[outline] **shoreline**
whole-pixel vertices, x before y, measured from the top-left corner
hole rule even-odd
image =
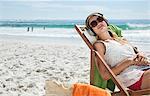
[[[17,42],[15,41],[20,42],[29,42],[43,44],[41,43],[46,44],[51,44],[55,45],[56,44],[61,45],[65,45],[80,46],[86,46],[86,45],[81,38],[82,37],[67,37],[69,38],[63,37],[41,37],[27,36],[22,36],[8,35],[0,35],[0,41],[12,41]]]

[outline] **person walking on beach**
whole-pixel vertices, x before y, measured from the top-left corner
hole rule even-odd
[[[32,25],[31,30],[33,33],[33,27]]]
[[[45,30],[45,26],[44,25],[43,30]]]
[[[30,28],[28,27],[27,27],[27,31],[28,33]]]
[[[97,41],[93,44],[94,46],[94,47],[110,67],[119,80],[123,83],[123,85],[127,87],[132,90],[137,90],[150,88],[150,72],[149,68],[150,64],[149,60],[141,53],[136,51],[136,53],[133,48],[129,43],[128,41],[118,37],[112,32],[108,30],[108,26],[109,24],[108,22],[103,15],[104,14],[98,13],[91,13],[86,19],[86,27],[91,30],[92,33],[97,37]],[[106,80],[110,79],[110,77],[106,70],[105,71],[102,65],[98,65],[101,67],[99,67],[100,73],[101,73],[103,78]],[[144,67],[145,69],[145,70],[143,69]],[[146,69],[147,68],[149,69]]]

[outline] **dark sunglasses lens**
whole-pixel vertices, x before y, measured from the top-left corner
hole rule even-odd
[[[90,23],[91,27],[96,27],[97,26],[97,22],[95,21],[93,21]]]
[[[104,19],[102,17],[98,17],[97,20],[98,22],[102,22]]]

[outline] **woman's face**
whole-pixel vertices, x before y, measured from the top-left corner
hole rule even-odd
[[[100,36],[104,33],[106,33],[108,31],[107,28],[107,24],[102,17],[98,16],[94,16],[90,18],[89,23],[90,26],[97,35]]]

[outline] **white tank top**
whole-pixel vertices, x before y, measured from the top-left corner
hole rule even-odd
[[[96,42],[101,42],[105,45],[106,49],[105,53],[104,58],[106,62],[109,66],[113,67],[120,63],[122,63],[120,62],[128,58],[132,58],[136,55],[132,47],[133,46],[131,46],[128,44],[121,44],[118,42],[114,40],[107,40],[105,41],[98,41]],[[128,87],[132,85],[138,81],[139,81],[144,72],[144,71],[139,70],[138,66],[139,67],[140,66],[133,65],[131,66],[130,66],[124,70],[118,75],[117,76],[118,79],[122,82],[125,87]]]

